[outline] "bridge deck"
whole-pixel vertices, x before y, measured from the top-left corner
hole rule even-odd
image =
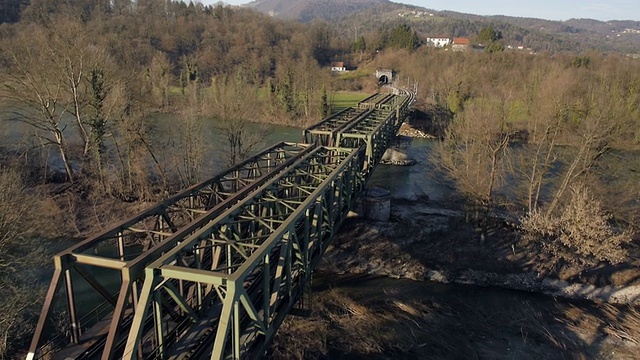
[[[391,94],[383,94],[379,93],[363,100],[358,103],[358,108],[363,109],[371,109],[378,108],[382,104],[384,104],[395,97]]]
[[[335,146],[335,134],[343,128],[358,119],[368,116],[368,111],[365,109],[348,108],[338,113],[337,113],[315,125],[303,130],[303,137],[307,143],[311,144],[316,142],[320,145],[325,146]]]

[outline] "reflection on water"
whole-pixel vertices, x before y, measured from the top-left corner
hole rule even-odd
[[[228,140],[220,123],[211,118],[204,118],[198,126],[201,133],[195,135],[196,144],[201,141],[202,150],[208,159],[201,175],[205,178],[213,175],[227,168],[228,148]],[[160,156],[170,170],[173,165],[172,161],[182,150],[179,138],[182,131],[180,123],[176,121],[175,115],[167,114],[159,114],[154,116],[154,121],[152,133],[155,143],[154,148],[161,152]],[[245,144],[255,142],[248,155],[255,154],[273,144],[281,141],[300,142],[302,138],[302,129],[293,127],[279,125],[250,123],[244,130],[246,135],[242,140]]]

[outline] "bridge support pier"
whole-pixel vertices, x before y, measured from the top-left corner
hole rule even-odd
[[[389,221],[391,213],[391,196],[389,191],[385,189],[376,187],[367,190],[364,196],[363,203],[364,217],[371,220],[385,222]]]

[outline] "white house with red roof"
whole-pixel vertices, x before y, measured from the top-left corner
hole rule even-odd
[[[454,38],[453,41],[452,47],[451,47],[453,51],[467,51],[471,49],[471,43],[469,39],[467,38]]]
[[[453,38],[446,36],[437,36],[433,37],[427,37],[426,42],[427,46],[435,47],[437,48],[441,48],[445,47],[449,45],[453,42]]]

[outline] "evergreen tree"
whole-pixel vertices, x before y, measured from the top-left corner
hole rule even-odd
[[[414,50],[420,46],[420,40],[416,32],[411,29],[407,24],[402,24],[392,29],[387,40],[386,46],[391,48],[402,49]]]
[[[285,77],[280,83],[277,89],[277,95],[283,108],[286,113],[291,113],[295,108],[294,104],[293,91],[293,78],[290,68],[286,72]]]
[[[322,90],[321,101],[321,114],[323,118],[325,118],[329,116],[331,112],[327,96],[326,88],[323,84]]]
[[[495,52],[504,51],[504,45],[502,41],[503,37],[502,33],[494,28],[491,24],[481,30],[477,37],[477,41],[485,46],[485,51],[490,53]]]
[[[362,36],[355,41],[353,46],[353,50],[357,52],[362,52],[366,51],[367,47],[367,45],[364,37]]]

